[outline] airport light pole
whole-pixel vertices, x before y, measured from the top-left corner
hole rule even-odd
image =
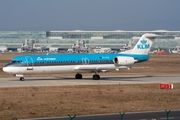
[[[77,115],[71,116],[68,114],[68,115],[70,119],[71,120],[73,120],[76,116]]]
[[[123,115],[124,117],[125,112],[123,113],[119,112],[120,114],[120,120],[123,120]]]
[[[165,109],[167,117],[167,120],[169,120],[169,114],[171,110],[168,110],[168,111]]]
[[[15,117],[13,118],[11,119],[13,120],[17,120],[17,118]]]

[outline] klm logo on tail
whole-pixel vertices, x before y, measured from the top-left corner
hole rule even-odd
[[[147,43],[147,40],[144,40],[144,39],[140,41],[140,44],[137,44],[137,49],[150,49],[150,44]]]

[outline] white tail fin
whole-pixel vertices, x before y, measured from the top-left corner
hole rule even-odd
[[[145,33],[147,34],[142,35],[138,42],[137,43],[132,50],[129,50],[121,53],[125,53],[138,54],[148,54],[151,48],[153,41],[158,35],[149,33]]]

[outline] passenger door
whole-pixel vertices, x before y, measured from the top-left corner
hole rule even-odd
[[[28,56],[25,57],[25,58],[27,62],[27,70],[33,70],[33,66],[34,66],[32,57]]]

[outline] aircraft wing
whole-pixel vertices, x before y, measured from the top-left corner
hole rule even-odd
[[[101,72],[105,71],[103,72],[107,71],[116,70],[118,71],[120,69],[130,69],[130,67],[126,66],[119,66],[117,67],[113,65],[105,66],[93,66],[85,65],[83,66],[75,66],[74,69],[76,70],[89,71],[103,71]]]

